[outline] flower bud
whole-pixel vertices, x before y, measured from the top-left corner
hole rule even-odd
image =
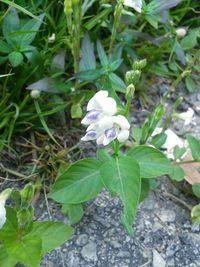
[[[146,65],[147,63],[146,59],[142,59],[144,60],[136,61],[133,63],[133,69],[135,70],[139,70],[143,69]]]
[[[128,87],[126,89],[126,99],[132,98],[130,99],[132,99],[134,95],[135,90],[135,86],[132,84],[128,85]]]
[[[40,91],[35,89],[36,90],[31,90],[31,93],[30,94],[33,99],[35,99],[39,98],[40,94]]]
[[[139,80],[141,75],[141,71],[139,70],[131,70],[133,71],[128,71],[125,76],[126,83],[129,85],[131,84],[135,85],[137,84]]]
[[[182,38],[186,35],[187,32],[185,28],[178,28],[177,30],[176,28],[176,33],[177,37]]]

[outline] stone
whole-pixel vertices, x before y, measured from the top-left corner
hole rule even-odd
[[[81,253],[82,257],[86,260],[97,261],[97,254],[96,247],[96,243],[95,243],[91,241],[89,241],[89,243],[82,248]]]
[[[117,257],[122,258],[129,258],[130,257],[130,253],[127,251],[120,250],[118,254],[117,253]]]
[[[153,267],[166,267],[166,263],[162,256],[155,250],[153,250]]]
[[[176,214],[173,210],[161,209],[158,214],[158,217],[164,222],[174,222],[176,217]]]
[[[83,246],[87,244],[88,242],[88,235],[84,234],[80,234],[82,235],[79,235],[76,241],[76,244],[79,246]]]

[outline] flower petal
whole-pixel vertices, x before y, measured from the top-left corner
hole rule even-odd
[[[118,134],[117,138],[119,142],[126,142],[124,141],[128,140],[129,136],[129,130],[123,130]]]
[[[2,228],[6,221],[6,210],[4,206],[4,204],[2,201],[0,204],[0,230]]]
[[[86,141],[95,140],[97,138],[97,134],[95,130],[90,130],[86,132],[85,136],[81,138],[82,141]]]
[[[113,119],[114,123],[115,123],[123,130],[128,130],[130,127],[130,125],[126,117],[122,115],[116,115],[118,116],[114,116]]]
[[[137,12],[141,13],[142,5],[142,0],[124,0],[124,5],[134,8]]]
[[[101,90],[95,94],[90,100],[88,103],[87,107],[87,111],[89,111],[93,109],[97,110],[101,110],[101,105],[102,101],[104,101],[108,96],[108,92],[104,90]]]

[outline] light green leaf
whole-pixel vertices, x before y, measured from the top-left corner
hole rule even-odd
[[[0,266],[5,267],[13,267],[17,264],[17,260],[16,260],[12,258],[8,255],[6,250],[4,246],[2,246],[4,245],[0,246]]]
[[[196,138],[193,136],[189,134],[185,137],[187,137],[187,140],[189,144],[189,146],[191,150],[192,156],[194,160],[200,160],[200,141]]]
[[[12,51],[10,46],[8,46],[10,45],[3,41],[0,41],[0,52],[2,53],[6,53],[6,54],[11,52]]]
[[[197,29],[191,29],[193,30],[189,31],[189,34],[182,39],[181,44],[181,45],[184,50],[188,50],[194,48],[197,44],[197,38],[199,34],[199,28],[195,28]]]
[[[189,92],[192,93],[195,91],[196,87],[196,85],[194,81],[191,77],[186,77],[185,82],[186,87]]]
[[[85,81],[90,81],[95,80],[99,78],[104,74],[105,74],[105,70],[101,69],[99,70],[92,70],[82,71],[76,74],[75,76],[79,79]]]
[[[127,155],[132,157],[139,163],[140,167],[141,174],[141,178],[151,178],[166,174],[170,174],[172,172],[173,168],[173,167],[170,162],[163,153],[156,149],[145,145],[140,145],[142,146],[137,146],[130,149],[127,153]]]
[[[76,204],[84,202],[96,196],[102,188],[102,184],[100,176],[99,170],[101,163],[100,161],[91,158],[87,158],[78,161],[69,167],[62,175],[58,177],[50,192],[49,197],[61,203],[65,203]]]
[[[77,118],[81,118],[82,116],[82,109],[80,103],[75,103],[77,104],[73,104],[71,107],[71,116],[73,119]]]
[[[62,207],[61,212],[66,215],[68,216],[69,220],[72,225],[80,221],[84,213],[83,209],[81,204],[63,204]]]
[[[173,153],[175,160],[180,159],[181,159],[181,158],[184,154],[186,152],[186,148],[182,147],[180,147],[177,145],[176,145],[173,150]]]
[[[28,265],[32,267],[38,267],[40,261],[42,244],[41,239],[37,236],[28,235],[14,240],[6,240],[4,241],[5,245],[8,255],[20,262],[24,264]]]
[[[63,223],[64,222],[58,222],[45,221],[41,222],[35,222],[33,223],[33,227],[31,231],[27,236],[37,236],[41,238],[42,242],[42,248],[41,253],[43,254],[48,252],[54,249],[59,246],[70,238],[73,233],[74,232],[72,227]]]
[[[22,63],[23,59],[23,55],[19,52],[14,51],[12,52],[8,55],[8,57],[10,62],[13,66],[14,67],[15,67]]]
[[[97,158],[102,162],[105,162],[110,160],[113,158],[111,156],[105,148],[101,149],[98,149],[96,153]]]
[[[168,175],[172,178],[171,179],[176,181],[179,182],[183,180],[185,175],[184,171],[180,166],[176,165],[174,165],[170,175]]]
[[[120,197],[123,203],[124,207],[122,218],[122,221],[125,226],[127,230],[130,234],[133,232],[132,225],[139,199],[140,195],[141,182],[140,179],[140,169],[138,164],[133,158],[126,156],[121,156],[123,157],[113,159],[109,161],[102,165],[100,171],[102,178],[103,182],[108,189],[111,193],[116,192]]]
[[[192,188],[194,195],[198,197],[199,199],[200,197],[200,183],[194,183],[193,185],[192,183]]]
[[[16,239],[18,232],[18,224],[16,211],[12,208],[8,206],[6,206],[6,222],[0,231],[0,240],[11,240]]]
[[[162,145],[166,142],[167,136],[164,132],[159,133],[161,134],[157,134],[152,137],[151,144],[157,148],[159,149]]]
[[[191,215],[192,222],[195,223],[200,224],[200,204],[197,205],[192,208]]]

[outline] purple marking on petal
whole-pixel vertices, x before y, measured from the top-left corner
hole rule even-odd
[[[111,129],[104,130],[106,131],[104,132],[106,137],[109,139],[114,139],[115,138],[117,134],[115,128],[111,128]]]
[[[92,138],[96,137],[96,131],[92,130],[89,130],[86,134],[87,137],[91,137]]]
[[[94,121],[98,118],[99,114],[99,112],[95,110],[92,110],[88,112],[86,116],[87,119],[93,121]]]

